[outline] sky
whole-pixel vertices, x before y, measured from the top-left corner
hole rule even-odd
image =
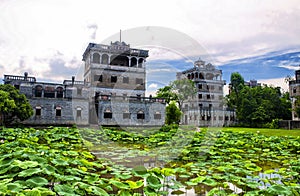
[[[214,0],[189,0],[185,1],[173,0],[132,0],[128,1],[114,0],[105,1],[100,0],[0,0],[0,79],[5,74],[23,75],[25,71],[31,76],[36,76],[38,81],[44,81],[61,82],[65,79],[70,79],[74,74],[80,78],[80,69],[83,65],[82,55],[89,42],[109,44],[112,39],[119,39],[118,31],[122,28],[122,40],[134,47],[140,47],[148,49],[150,55],[147,61],[147,89],[151,92],[175,79],[176,72],[192,67],[194,61],[200,58],[217,66],[223,70],[223,78],[228,82],[231,72],[238,71],[245,75],[245,80],[256,79],[260,82],[287,87],[282,81],[286,75],[292,75],[299,65],[300,37],[300,5],[298,0],[228,0],[224,1]],[[296,58],[291,59],[291,55]]]

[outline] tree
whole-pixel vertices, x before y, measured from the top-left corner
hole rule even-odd
[[[227,105],[231,108],[235,108],[239,105],[241,100],[239,99],[240,97],[240,93],[242,89],[243,89],[245,85],[244,84],[244,78],[237,72],[235,72],[231,74],[230,83],[230,94],[226,97],[227,101]]]
[[[27,119],[33,114],[33,110],[26,97],[24,94],[20,94],[18,90],[14,87],[12,85],[6,84],[4,85],[0,85],[0,97],[1,95],[0,102],[0,110],[2,122],[2,124],[8,124],[12,123],[15,119],[21,120],[22,121]]]
[[[180,111],[182,106],[183,101],[184,101],[193,96],[194,96],[197,91],[195,86],[194,82],[188,79],[182,79],[180,80],[176,80],[171,82],[169,85],[162,88],[158,89],[156,96],[158,97],[165,98],[167,103],[169,103],[173,101],[176,101],[178,104]]]
[[[170,125],[171,124],[176,123],[177,125],[180,121],[180,120],[182,113],[178,107],[177,106],[175,101],[171,101],[167,107],[166,108],[166,124]]]
[[[289,93],[281,93],[280,87],[271,87],[266,85],[253,87],[245,86],[243,79],[241,75],[237,73],[233,73],[231,78],[232,86],[230,94],[226,96],[227,101],[227,105],[232,108],[236,110],[236,116],[240,124],[244,126],[261,127],[266,125],[276,119],[282,119],[287,120],[291,119],[291,101],[289,97]]]

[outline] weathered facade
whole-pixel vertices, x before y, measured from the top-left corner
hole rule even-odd
[[[133,49],[128,45],[123,42],[117,42],[107,45],[90,43],[83,54],[83,61],[85,62],[84,77],[84,81],[75,81],[74,77],[70,80],[65,80],[62,84],[37,82],[35,77],[29,77],[26,72],[24,76],[4,75],[4,83],[12,85],[19,89],[21,93],[25,94],[34,110],[34,115],[23,123],[43,125],[72,124],[84,125],[93,124],[116,126],[141,126],[145,125],[152,126],[159,126],[164,123],[165,115],[165,103],[163,99],[149,98],[145,97],[145,87],[146,75],[145,62],[148,55],[148,50]]]
[[[197,91],[196,95],[187,99],[183,104],[183,111],[182,124],[191,124],[199,126],[223,126],[228,125],[234,123],[235,117],[234,111],[229,110],[225,108],[224,103],[223,88],[226,83],[225,80],[222,80],[222,71],[216,68],[211,63],[206,63],[200,59],[194,62],[194,67],[185,71],[177,73],[177,79],[187,78],[193,81],[195,84]]]
[[[289,82],[289,90],[290,96],[292,100],[292,120],[300,121],[300,118],[295,111],[296,107],[295,103],[298,97],[299,99],[300,95],[300,70],[296,70],[295,73],[295,79],[290,81]]]

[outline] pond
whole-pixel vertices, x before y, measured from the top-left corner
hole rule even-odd
[[[158,131],[145,136],[140,133],[106,129],[99,133],[93,135],[88,135],[94,145],[90,145],[90,150],[99,158],[104,158],[109,159],[117,165],[122,165],[131,170],[139,166],[143,166],[148,174],[144,177],[146,185],[150,174],[158,180],[160,194],[168,195],[172,194],[179,195],[224,195],[244,193],[279,195],[277,194],[287,195],[300,191],[299,181],[300,163],[300,138],[266,136],[259,134],[226,132],[215,130],[208,130],[199,132],[181,129],[172,129],[167,132]]]

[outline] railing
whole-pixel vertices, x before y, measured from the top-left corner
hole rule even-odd
[[[106,95],[99,95],[98,100],[107,101],[121,101],[138,102],[151,102],[166,103],[164,98],[147,97],[131,96],[122,96]]]
[[[36,78],[34,77],[19,76],[11,75],[4,75],[4,79],[5,81],[10,80],[18,80],[32,82],[36,82]]]

